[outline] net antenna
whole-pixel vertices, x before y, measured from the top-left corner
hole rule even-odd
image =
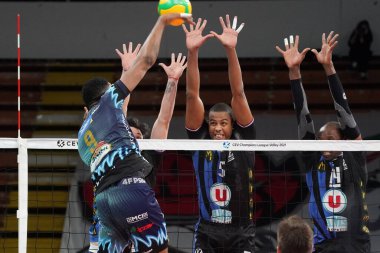
[[[17,212],[18,226],[18,253],[27,253],[27,237],[28,231],[27,227],[28,219],[28,164],[27,145],[26,140],[21,139],[20,129],[21,123],[20,100],[20,88],[21,84],[20,71],[21,65],[20,34],[20,14],[17,14],[17,60],[18,82],[18,160],[18,208]]]

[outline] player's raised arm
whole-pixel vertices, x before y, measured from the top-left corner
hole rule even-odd
[[[327,76],[330,90],[334,101],[334,106],[337,113],[338,120],[342,128],[344,137],[348,139],[352,139],[361,140],[362,138],[359,129],[351,111],[342,85],[340,80],[335,70],[332,58],[332,54],[334,49],[338,43],[337,39],[339,35],[331,31],[327,37],[324,32],[322,35],[322,44],[321,49],[319,52],[315,49],[312,49],[312,51],[315,55],[318,61],[323,67]]]
[[[204,120],[204,106],[202,101],[199,95],[200,85],[200,76],[199,71],[198,60],[199,48],[203,45],[205,41],[213,36],[212,34],[208,34],[205,36],[202,35],[203,30],[204,30],[208,20],[203,20],[199,18],[195,26],[191,24],[189,25],[189,29],[184,25],[182,25],[184,31],[186,36],[186,44],[188,51],[188,63],[186,74],[186,110],[185,125],[187,129],[194,130],[199,128],[202,124]]]
[[[242,126],[246,126],[253,122],[253,116],[248,103],[244,90],[244,86],[242,78],[242,74],[236,50],[238,35],[244,26],[244,22],[237,28],[237,17],[235,16],[233,20],[232,27],[229,16],[227,14],[225,22],[221,16],[219,19],[220,23],[223,30],[222,34],[218,34],[214,31],[210,32],[221,42],[225,49],[227,54],[228,60],[228,69],[229,79],[231,90],[232,95],[231,106],[237,122]]]
[[[306,48],[300,53],[298,49],[299,45],[299,37],[297,34],[294,42],[294,38],[292,35],[288,38],[284,38],[285,47],[285,51],[278,46],[276,46],[277,51],[282,55],[289,70],[289,76],[293,98],[294,106],[296,111],[298,126],[298,131],[299,139],[315,139],[315,131],[313,122],[308,108],[306,95],[302,84],[301,77],[300,66],[310,48]]]
[[[123,50],[122,52],[117,49],[116,48],[116,52],[119,56],[121,60],[122,66],[122,71],[126,71],[130,69],[136,59],[141,47],[141,46],[140,42],[133,50],[133,43],[129,42],[128,46],[128,50],[126,44],[123,44]],[[128,95],[124,100],[124,102],[122,108],[125,117],[127,117],[127,110],[130,98],[131,95]]]
[[[177,59],[174,53],[172,53],[171,58],[171,64],[168,66],[162,63],[159,64],[164,70],[168,77],[168,80],[163,98],[161,104],[160,112],[153,126],[151,134],[151,139],[166,139],[168,135],[169,126],[171,121],[175,104],[178,82],[183,72],[186,68],[186,56],[182,56],[182,53],[179,53]]]
[[[157,58],[160,46],[161,40],[165,26],[175,19],[179,18],[183,18],[186,22],[193,23],[191,14],[169,13],[171,14],[166,14],[159,17],[155,25],[149,35],[145,41],[132,66],[127,70],[122,73],[120,80],[125,84],[129,91],[132,91],[138,84],[144,76],[148,70],[155,62]]]

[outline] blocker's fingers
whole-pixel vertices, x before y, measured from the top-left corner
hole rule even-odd
[[[284,41],[285,49],[288,50],[289,48],[289,43],[288,38],[285,38]]]
[[[201,25],[202,21],[201,17],[200,19],[199,17],[198,20],[196,24],[195,30],[198,30]]]
[[[138,54],[139,51],[141,47],[141,43],[139,43],[136,47],[134,52],[132,53],[137,54]]]
[[[277,46],[275,47],[278,52],[283,55],[285,52],[279,47]]]
[[[184,64],[186,60],[186,56],[184,55],[182,58],[181,63],[180,61],[181,65],[185,65]]]
[[[172,63],[175,62],[175,54],[173,52],[171,55],[171,61]]]
[[[133,52],[133,43],[131,42],[129,42],[129,46],[128,51],[129,53]]]
[[[229,16],[227,13],[226,18],[226,22],[227,28],[231,28],[231,25]]]
[[[329,43],[333,35],[334,31],[331,31],[328,36],[327,39],[327,43]]]
[[[126,44],[123,44],[123,53],[126,53],[127,51]]]
[[[189,32],[185,24],[182,24],[182,27],[185,33],[189,33]]]
[[[180,61],[182,57],[182,53],[179,53],[177,57],[177,61],[175,62],[180,62]]]
[[[293,35],[290,35],[289,39],[290,47],[293,47],[294,45],[294,39]]]
[[[226,27],[226,25],[222,17],[219,17],[219,20],[222,27],[224,30]]]
[[[232,27],[233,30],[236,30],[237,24],[237,16],[234,16]]]
[[[242,23],[236,31],[237,33],[241,33],[240,32],[243,28],[245,24],[246,23]]]

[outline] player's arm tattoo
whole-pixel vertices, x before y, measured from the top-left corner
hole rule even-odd
[[[169,80],[166,87],[165,92],[166,93],[170,93],[176,90],[173,88],[176,86],[176,82],[171,80]]]

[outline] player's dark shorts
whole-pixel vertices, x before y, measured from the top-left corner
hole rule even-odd
[[[195,229],[193,245],[193,253],[254,253],[254,247],[255,227],[254,223],[250,223],[246,225],[240,226],[225,224],[212,223],[203,221],[199,221],[195,226]]]
[[[100,193],[96,196],[97,213],[100,222],[99,241],[99,245],[111,252],[158,252],[167,248],[168,242],[167,232],[163,214],[155,197],[154,191],[147,185],[144,179],[140,178],[125,178],[116,185],[108,188]]]
[[[370,251],[370,242],[369,240],[365,240],[341,239],[333,239],[327,241],[320,244],[315,244],[313,253],[365,253],[369,253]]]

